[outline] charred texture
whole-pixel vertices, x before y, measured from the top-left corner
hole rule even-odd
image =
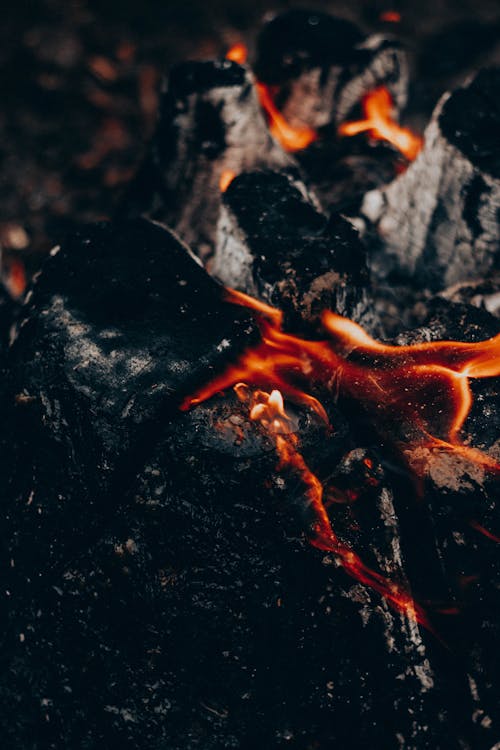
[[[12,715],[4,741],[6,748],[27,746],[35,735],[40,748],[67,746],[110,749],[123,742],[131,747],[187,750],[228,748],[279,747],[287,743],[386,747],[397,750],[403,737],[406,749],[447,748],[452,729],[445,709],[429,729],[426,704],[438,691],[418,627],[390,611],[375,595],[346,577],[333,558],[311,548],[304,538],[300,487],[290,476],[275,473],[276,456],[270,442],[249,419],[235,397],[228,394],[166,424],[136,478],[124,492],[114,512],[84,548],[68,550],[58,567],[36,567],[42,575],[28,585],[22,572],[35,563],[33,548],[25,531],[5,575],[11,598],[3,636],[11,657],[0,678],[1,710]],[[345,516],[344,538],[363,543],[387,572],[404,576],[395,540],[397,532],[389,489],[378,464],[365,468],[369,452],[357,450],[345,457],[331,481],[357,491],[360,508]],[[301,409],[294,414],[306,454],[322,466],[337,462],[346,445],[344,427],[326,441],[323,426]],[[352,531],[354,518],[370,523],[364,536]],[[21,513],[20,507],[9,506],[9,513]],[[74,523],[86,525],[81,514]]]
[[[500,148],[497,135],[500,127],[500,112],[498,106],[500,87],[500,68],[482,70],[472,81],[441,99],[426,130],[424,149],[406,172],[384,189],[368,193],[363,203],[362,212],[377,229],[381,246],[374,256],[373,267],[377,277],[397,276],[408,278],[435,291],[457,283],[483,277],[498,266],[498,250],[500,238]]]
[[[393,180],[402,161],[391,146],[380,141],[375,144],[366,138],[366,134],[340,139],[330,133],[312,143],[309,147],[295,154],[307,184],[317,196],[325,210],[329,212],[339,212],[347,216],[354,216],[358,214],[364,197],[368,191],[383,187]]]
[[[328,219],[318,209],[302,183],[294,177],[270,172],[243,174],[234,180],[224,195],[222,212],[218,227],[217,248],[211,272],[226,285],[261,298],[283,310],[289,327],[296,329],[315,322],[323,309],[332,309],[339,313],[373,325],[366,292],[368,282],[365,251],[355,231],[347,221],[338,216]]]
[[[500,318],[500,274],[494,273],[487,279],[481,279],[474,282],[467,282],[455,285],[445,290],[441,293],[442,297],[454,303],[471,305],[485,310],[495,316]]]
[[[500,636],[497,614],[500,607],[500,568],[498,560],[498,541],[500,537],[499,482],[498,471],[492,471],[460,452],[438,452],[418,449],[408,454],[410,465],[416,466],[423,475],[420,491],[433,533],[426,548],[435,547],[439,564],[434,574],[451,607],[457,607],[457,614],[448,617],[442,624],[442,634],[452,651],[455,665],[467,678],[470,693],[471,747],[490,748],[497,741],[500,729],[500,716],[498,704],[500,664],[494,644]],[[440,299],[430,305],[429,320],[420,328],[398,338],[399,343],[453,339],[473,342],[498,334],[500,327],[498,320],[485,311],[469,305],[456,304]],[[474,403],[463,430],[466,444],[477,446],[497,461],[500,454],[498,438],[500,431],[498,408],[500,395],[498,378],[475,381],[473,385]]]
[[[3,353],[7,346],[12,326],[13,326],[20,307],[19,301],[14,300],[2,283],[0,281],[0,356],[3,360]]]
[[[306,125],[317,129],[332,123],[338,125],[362,99],[365,94],[381,85],[389,89],[398,110],[406,105],[409,72],[405,52],[397,41],[377,35],[365,37],[355,25],[343,19],[319,12],[296,9],[277,16],[262,30],[258,43],[258,55],[255,70],[260,81],[277,89],[276,102],[290,124],[297,127]]]
[[[166,228],[142,220],[90,226],[69,239],[55,256],[48,260],[23,312],[19,333],[8,359],[8,397],[4,405],[2,455],[4,471],[10,474],[9,495],[23,510],[5,525],[5,541],[14,559],[19,546],[33,545],[32,569],[63,559],[70,549],[89,540],[119,501],[160,421],[176,410],[183,396],[224,365],[228,354],[240,352],[258,337],[249,315],[222,301],[222,291],[181,243]]]
[[[293,166],[293,161],[271,137],[254,88],[254,82],[248,70],[228,60],[212,62],[191,62],[178,65],[170,73],[166,92],[162,95],[157,129],[145,161],[118,210],[121,215],[143,214],[169,224],[200,258],[213,253],[214,235],[220,207],[221,179],[224,175],[235,176],[243,171],[259,168],[285,169]]]

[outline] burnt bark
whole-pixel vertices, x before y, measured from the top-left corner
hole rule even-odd
[[[498,249],[500,238],[500,149],[497,135],[500,124],[498,97],[500,90],[500,69],[484,69],[471,81],[455,91],[442,97],[425,132],[424,148],[405,173],[384,189],[368,193],[363,203],[362,213],[375,227],[382,245],[374,252],[373,269],[378,277],[385,278],[391,274],[411,279],[417,284],[436,290],[458,283],[483,277],[498,266]]]
[[[246,312],[222,301],[222,291],[175,236],[164,228],[142,219],[115,224],[90,225],[66,241],[48,261],[23,310],[16,341],[9,352],[3,402],[3,469],[9,476],[9,494],[24,511],[12,517],[4,536],[13,558],[24,544],[32,546],[32,569],[56,563],[79,544],[86,544],[120,499],[160,422],[177,409],[182,397],[223,366],[228,352],[240,352],[258,337],[257,329]]]
[[[221,178],[224,174],[237,175],[243,171],[261,168],[286,169],[294,166],[294,162],[271,137],[255,91],[253,78],[247,69],[227,60],[208,62],[190,62],[178,65],[170,73],[167,88],[161,99],[157,128],[144,163],[124,198],[119,210],[120,217],[141,214],[166,223],[201,257],[205,258],[213,252],[215,228],[220,208]]]
[[[295,177],[269,172],[243,174],[232,183],[223,198],[223,207],[217,233],[217,248],[211,270],[214,276],[228,286],[261,298],[283,310],[288,327],[299,329],[316,322],[322,310],[330,309],[373,327],[374,321],[367,293],[368,280],[365,251],[355,231],[347,221],[339,216],[328,219],[320,212],[302,182]]]
[[[398,111],[406,105],[409,73],[405,52],[396,40],[377,35],[365,37],[355,25],[343,19],[319,12],[294,9],[276,17],[262,30],[258,43],[258,53],[255,69],[259,80],[278,89],[276,101],[288,122],[295,127],[308,126],[316,129],[330,124],[339,125],[368,92],[380,86],[388,87]]]
[[[500,607],[500,567],[498,561],[498,541],[500,537],[499,480],[498,471],[483,465],[472,457],[458,452],[417,449],[408,453],[409,465],[414,465],[423,476],[420,495],[433,537],[428,540],[428,549],[435,547],[439,563],[435,571],[435,581],[441,580],[441,588],[450,606],[457,608],[457,613],[444,618],[440,624],[442,637],[446,640],[456,667],[466,676],[470,694],[469,719],[472,731],[470,738],[471,746],[489,748],[495,745],[500,734],[500,714],[498,706],[500,663],[495,645],[500,635],[497,613]],[[430,307],[429,318],[422,327],[397,338],[400,344],[442,340],[479,341],[497,334],[500,330],[499,321],[485,311],[469,305],[452,303],[438,298]],[[500,455],[498,437],[500,430],[498,407],[500,391],[497,377],[471,381],[474,401],[462,433],[464,443],[484,451],[486,455],[497,461]]]
[[[9,381],[3,409],[0,457],[7,487],[1,512],[4,583],[2,649],[6,665],[0,677],[1,709],[5,748],[29,747],[35,735],[41,749],[64,746],[110,749],[119,745],[162,750],[276,747],[291,742],[416,749],[458,747],[463,728],[454,728],[455,706],[447,700],[448,681],[433,666],[425,635],[409,617],[392,612],[378,595],[348,577],[332,555],[314,549],[305,538],[312,520],[304,488],[292,471],[280,467],[272,439],[249,419],[247,407],[228,392],[184,415],[178,409],[180,399],[255,341],[258,334],[247,311],[223,302],[221,289],[168,230],[140,219],[119,227],[105,224],[82,229],[48,262],[28,300],[16,342],[9,355]],[[357,448],[344,414],[335,403],[328,403],[332,432],[304,407],[288,405],[304,457],[327,489],[344,495],[348,503],[329,508],[334,529],[369,565],[406,587],[408,583],[391,483],[373,452]],[[307,225],[313,236],[325,225]]]

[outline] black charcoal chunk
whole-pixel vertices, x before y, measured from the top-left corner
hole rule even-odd
[[[143,165],[124,197],[118,211],[119,216],[145,215],[169,224],[199,257],[205,258],[213,253],[215,228],[219,213],[221,192],[225,181],[245,170],[265,167],[279,169],[293,167],[293,161],[271,136],[257,97],[253,78],[248,70],[234,62],[226,60],[182,63],[171,70],[166,90],[161,97],[157,129]]]
[[[366,293],[368,281],[365,251],[355,231],[349,223],[338,215],[329,220],[319,209],[299,179],[271,172],[243,174],[234,181],[224,195],[223,210],[219,224],[217,248],[211,272],[226,285],[259,297],[283,310],[289,326],[297,328],[317,320],[323,309],[330,309],[359,321],[370,321],[371,312]]]

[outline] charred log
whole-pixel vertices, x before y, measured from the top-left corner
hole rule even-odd
[[[486,280],[481,279],[477,281],[473,282],[457,284],[445,290],[441,294],[442,297],[456,304],[464,304],[471,305],[485,310],[496,317],[500,317],[500,275],[494,274]]]
[[[323,309],[333,309],[339,313],[373,325],[366,289],[368,280],[365,251],[355,231],[346,220],[336,216],[329,220],[317,208],[301,182],[290,176],[268,172],[242,175],[234,181],[224,195],[222,212],[218,227],[217,248],[211,272],[226,285],[261,298],[283,310],[289,326],[298,329],[306,323],[314,323]]]
[[[157,129],[144,164],[124,199],[119,211],[121,215],[143,214],[168,224],[186,241],[201,258],[213,253],[214,234],[220,208],[221,178],[235,176],[243,171],[261,168],[279,169],[293,167],[293,161],[271,137],[257,98],[253,80],[248,70],[230,61],[192,62],[179,65],[171,71],[166,92],[162,95]]]
[[[302,535],[300,488],[292,477],[273,473],[276,456],[270,443],[248,419],[237,400],[229,394],[167,424],[130,487],[125,490],[115,511],[85,549],[66,551],[60,566],[36,568],[42,575],[28,586],[21,573],[34,565],[36,553],[25,530],[6,578],[11,594],[4,636],[11,656],[0,678],[2,710],[15,716],[4,739],[7,747],[24,746],[36,735],[42,748],[64,744],[110,749],[123,741],[133,746],[184,748],[276,747],[295,738],[307,744],[379,745],[396,750],[403,740],[407,749],[447,748],[454,734],[441,687],[436,685],[418,627],[392,612],[362,585],[352,583],[335,564],[335,560],[311,548]],[[397,533],[389,489],[376,463],[367,471],[368,452],[356,451],[345,457],[331,481],[359,490],[357,519],[372,520],[364,541],[389,573],[404,575],[394,539]],[[300,408],[295,415],[306,455],[325,465],[337,460],[345,444],[345,432],[325,441],[324,428]],[[429,714],[429,703],[439,695],[440,717]],[[354,539],[348,521],[342,529],[346,539]],[[9,514],[23,512],[9,504]],[[86,524],[80,514],[74,523]]]
[[[408,83],[408,66],[405,53],[397,41],[377,35],[365,37],[355,25],[343,19],[319,12],[295,9],[276,17],[262,30],[258,43],[258,54],[255,70],[260,81],[278,89],[276,101],[288,122],[295,127],[308,126],[316,129],[332,123],[339,125],[368,92],[380,86],[388,88],[398,109],[402,109],[406,103]]]
[[[500,152],[497,134],[500,123],[498,96],[500,89],[500,69],[484,69],[469,83],[441,99],[426,130],[424,149],[406,172],[383,190],[367,193],[361,212],[376,226],[382,246],[374,255],[373,268],[376,276],[384,278],[391,274],[413,279],[418,284],[437,290],[467,280],[483,277],[498,265],[500,185]]]
[[[490,748],[497,741],[500,729],[500,716],[498,705],[500,662],[493,644],[500,636],[497,614],[500,606],[500,568],[498,562],[498,542],[500,538],[499,480],[498,471],[481,464],[480,460],[460,451],[437,451],[418,449],[408,454],[409,463],[423,475],[423,485],[420,490],[433,532],[440,570],[436,570],[451,606],[457,612],[442,621],[442,634],[453,652],[455,662],[467,677],[471,698],[469,713],[472,728],[471,747]],[[474,342],[499,333],[499,322],[485,311],[468,305],[453,304],[443,300],[436,300],[423,327],[399,338],[399,343],[454,339]],[[473,382],[474,403],[463,430],[464,444],[476,446],[497,462],[500,455],[498,439],[500,428],[498,405],[500,394],[498,379],[486,379]]]
[[[60,560],[79,543],[87,544],[119,500],[157,427],[171,412],[175,413],[183,396],[222,366],[228,353],[241,351],[258,337],[255,325],[244,311],[222,301],[222,290],[170,231],[141,219],[116,225],[108,224],[89,226],[70,238],[55,256],[49,259],[27,302],[17,338],[8,356],[8,398],[3,407],[2,461],[5,472],[11,473],[8,492],[25,511],[4,528],[12,559],[17,557],[21,545],[32,544],[32,569]]]

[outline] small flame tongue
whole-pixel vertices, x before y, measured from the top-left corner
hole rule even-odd
[[[292,127],[278,109],[275,104],[271,88],[262,83],[256,82],[256,89],[261,105],[269,118],[269,129],[272,135],[287,151],[292,152],[304,149],[318,137],[316,131],[308,127]],[[248,48],[242,43],[235,43],[226,54],[226,59],[236,62],[243,65],[248,61]],[[221,191],[224,192],[230,182],[221,182]]]
[[[500,472],[500,465],[490,456],[461,442],[460,433],[472,405],[469,378],[500,376],[500,334],[486,341],[474,343],[444,341],[402,346],[394,346],[375,341],[356,323],[328,311],[323,312],[322,324],[330,339],[323,341],[308,341],[282,331],[283,315],[279,310],[240,292],[226,289],[228,302],[247,307],[254,311],[261,333],[261,342],[248,349],[223,372],[186,399],[180,407],[185,410],[232,386],[241,400],[250,402],[250,418],[260,423],[273,439],[280,458],[279,467],[293,470],[301,480],[308,507],[314,512],[310,540],[315,547],[335,554],[349,574],[377,591],[396,608],[428,626],[424,613],[415,605],[409,594],[367,567],[353,551],[335,536],[323,502],[323,489],[320,481],[308,468],[299,450],[299,442],[284,408],[282,392],[291,399],[312,409],[328,425],[328,419],[323,405],[298,384],[319,388],[335,399],[340,395],[360,405],[386,432],[403,452],[424,450],[454,452],[489,471]],[[417,472],[425,469],[425,459],[420,467],[417,462],[411,466]],[[442,437],[432,434],[437,420]],[[258,389],[250,396],[249,384]],[[271,392],[259,390],[272,385]]]
[[[235,44],[230,48],[226,54],[226,59],[230,60],[239,64],[244,65],[247,61],[248,55],[248,51],[246,45],[240,42]]]
[[[326,422],[327,418],[323,405],[303,388],[314,386],[336,398],[338,394],[360,405],[403,448],[426,447],[432,449],[455,450],[489,469],[500,470],[500,466],[487,455],[464,445],[460,440],[460,432],[471,409],[473,401],[468,379],[500,376],[500,334],[488,341],[473,343],[442,341],[403,346],[394,346],[375,341],[357,324],[329,311],[323,312],[322,323],[329,338],[324,341],[310,341],[282,332],[282,312],[241,292],[226,290],[228,301],[254,309],[261,332],[261,342],[248,350],[222,373],[185,400],[182,408],[188,408],[241,381],[261,388],[271,384],[292,399],[311,408]]]
[[[283,397],[280,391],[274,388],[270,393],[260,390],[251,391],[245,383],[238,383],[233,388],[241,402],[248,402],[250,419],[259,423],[274,442],[279,458],[278,471],[287,469],[297,475],[304,488],[305,507],[314,520],[310,526],[309,540],[311,544],[321,550],[335,555],[345,570],[350,576],[376,590],[397,610],[430,628],[424,611],[413,600],[411,596],[406,590],[365,565],[359,556],[346,544],[339,539],[333,529],[323,501],[323,488],[319,479],[309,468],[299,450],[299,440],[297,434],[293,432],[292,421],[285,411]]]
[[[366,95],[362,103],[365,119],[341,124],[338,131],[341,136],[352,136],[367,131],[374,139],[387,141],[393,145],[410,161],[414,160],[422,148],[423,140],[409,129],[399,126],[392,117],[393,102],[389,91],[384,87],[379,87]]]
[[[276,107],[270,87],[262,83],[256,83],[257,91],[262,106],[268,116],[270,124],[270,131],[274,138],[282,145],[285,150],[292,152],[298,151],[304,149],[312,143],[317,138],[317,134],[314,129],[307,127],[292,127]]]

